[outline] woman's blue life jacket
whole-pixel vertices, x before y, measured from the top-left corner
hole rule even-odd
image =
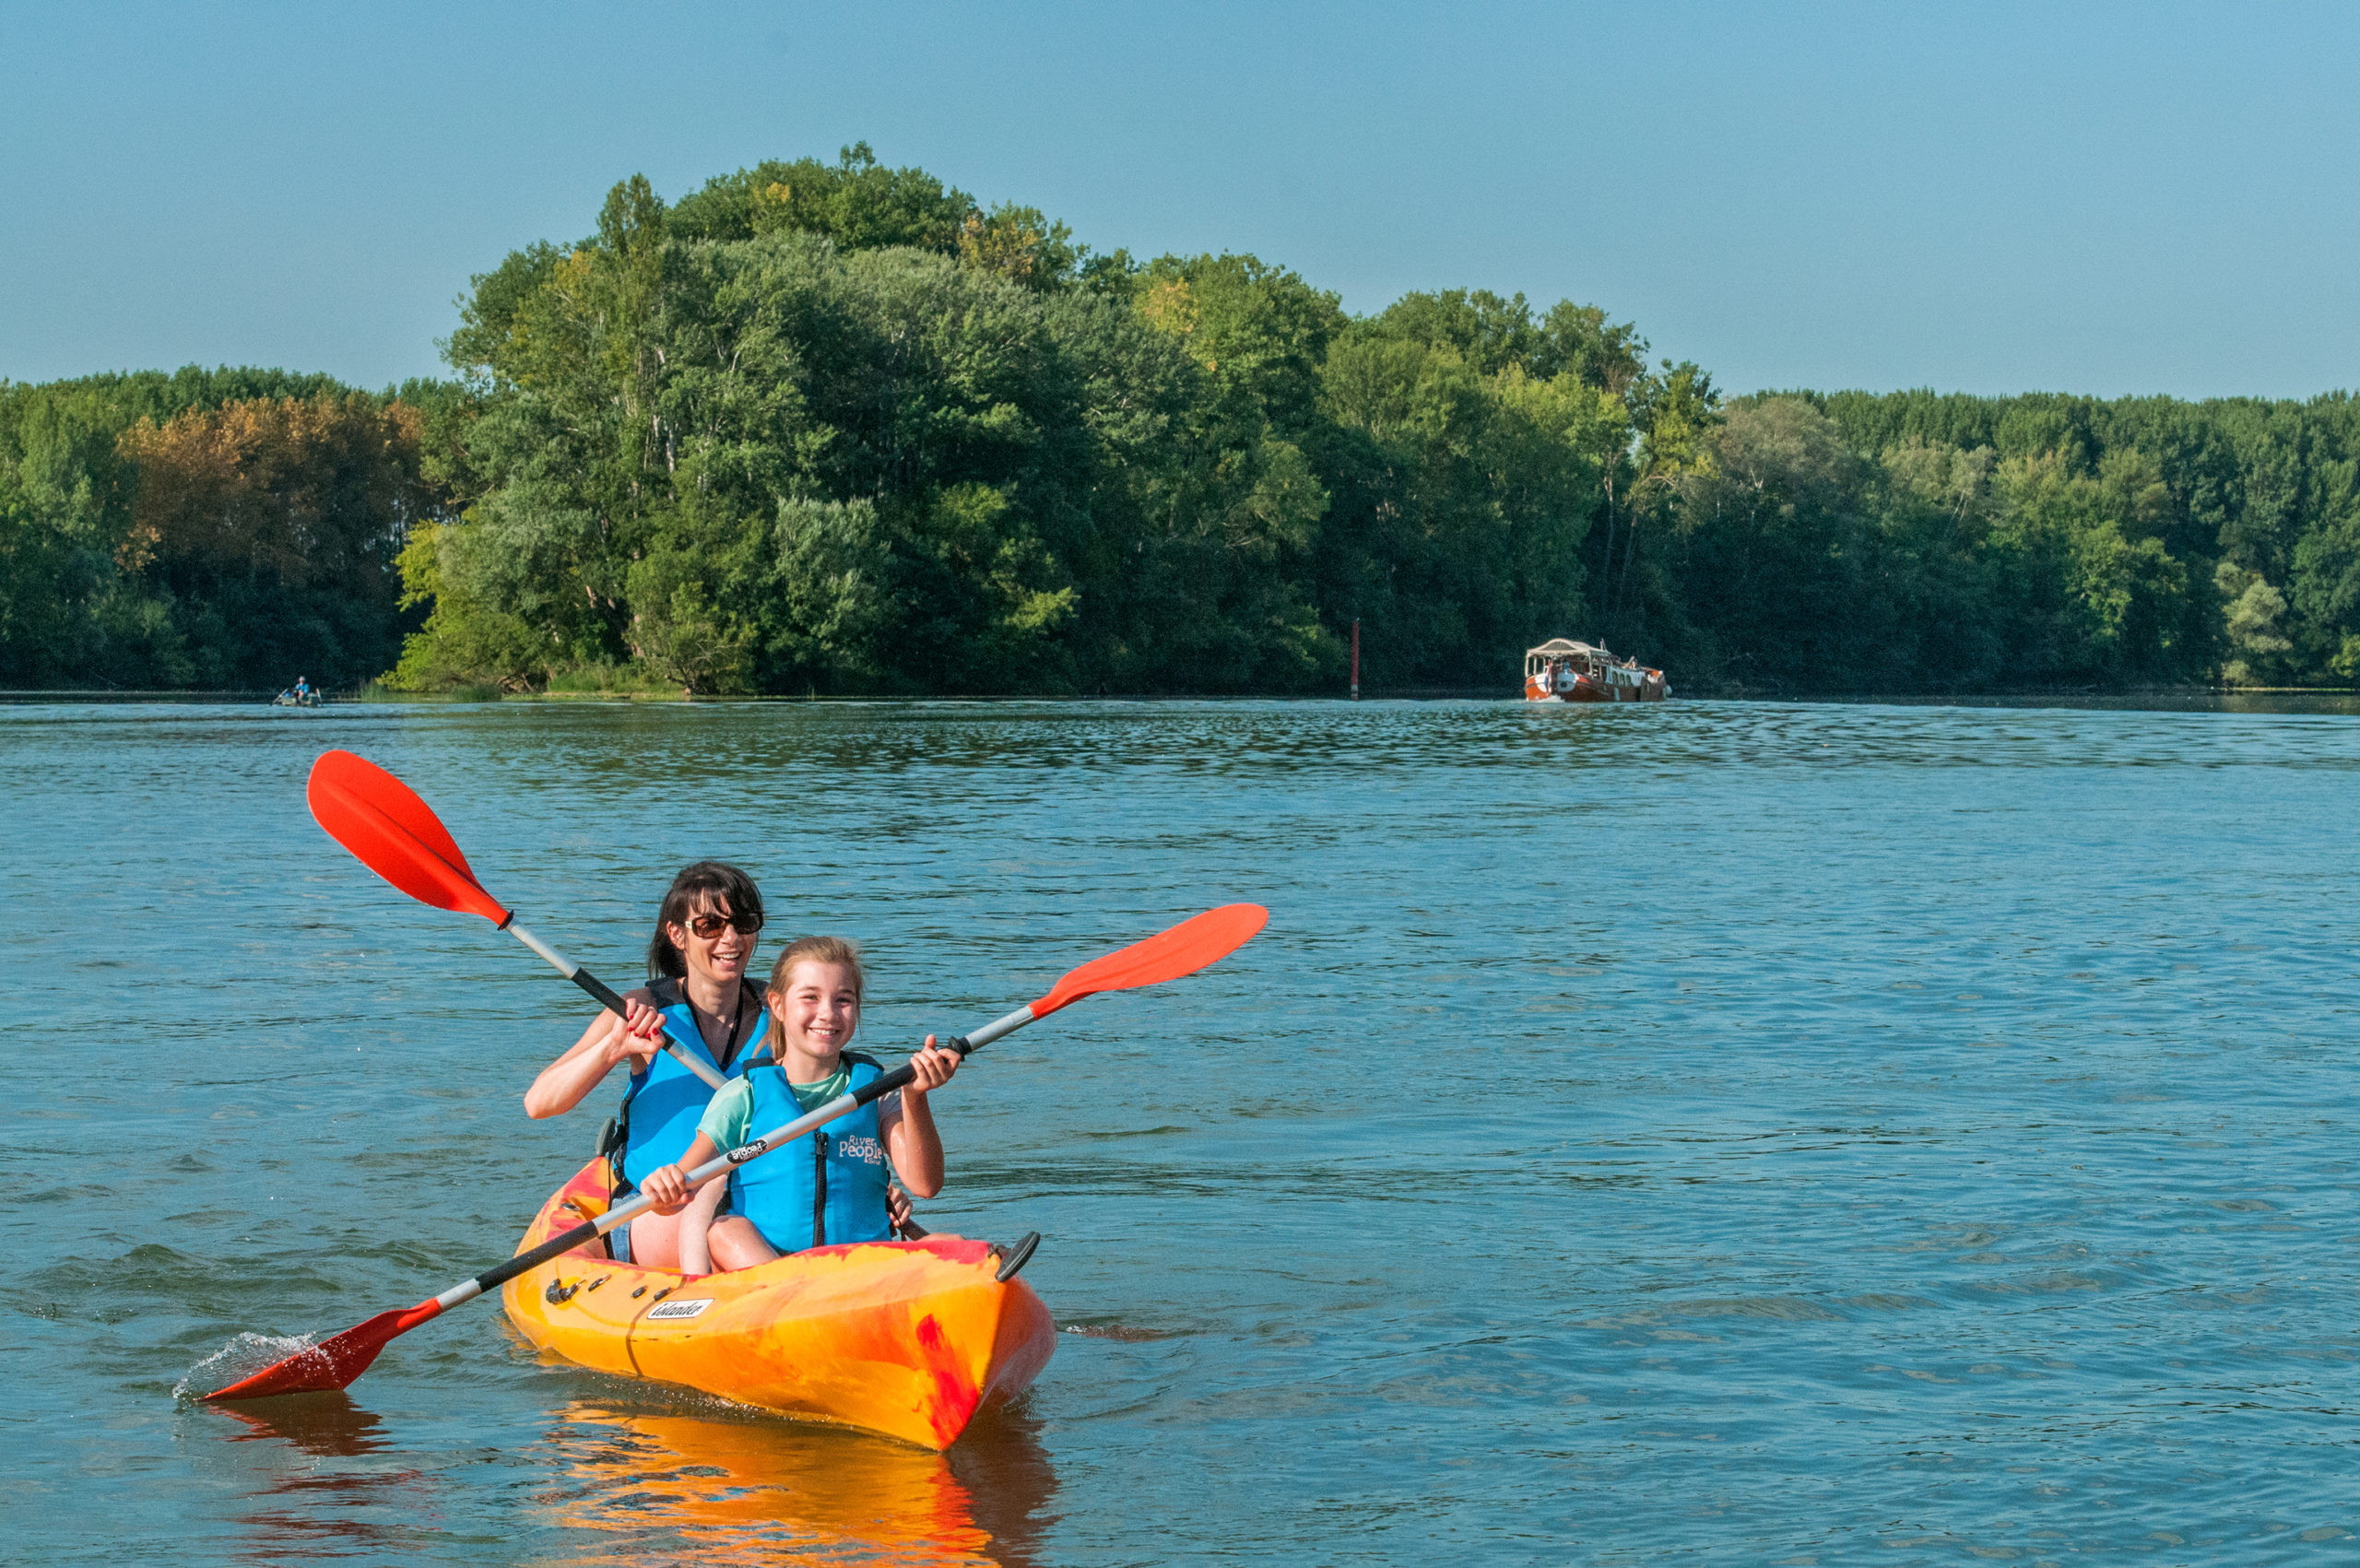
[[[626,1091],[616,1134],[620,1190],[634,1190],[651,1171],[678,1161],[690,1149],[714,1091],[667,1052],[659,1052],[643,1070],[634,1069]],[[726,1047],[727,1060],[716,1060],[703,1041],[700,1027],[677,979],[653,981],[648,990],[679,1040],[728,1079],[743,1076],[759,1056],[766,1058],[765,1038],[770,1018],[761,989],[742,980],[741,1008],[750,998],[758,1012],[748,1037]]]
[[[727,1212],[747,1218],[783,1256],[817,1246],[891,1240],[887,1197],[890,1175],[877,1102],[872,1102],[792,1143],[738,1166],[732,1173]],[[782,1068],[767,1061],[747,1071],[752,1099],[751,1135],[758,1138],[805,1114]],[[849,1070],[848,1092],[874,1081],[885,1070],[871,1057],[846,1050],[841,1058]]]

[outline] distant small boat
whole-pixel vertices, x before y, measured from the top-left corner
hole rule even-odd
[[[1661,669],[1640,667],[1634,659],[1618,660],[1604,647],[1567,639],[1552,639],[1528,651],[1525,660],[1524,695],[1527,701],[1559,702],[1664,701],[1670,689]]]

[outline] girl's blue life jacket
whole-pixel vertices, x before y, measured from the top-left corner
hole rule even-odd
[[[872,1102],[790,1144],[738,1166],[732,1174],[726,1212],[745,1216],[782,1255],[817,1246],[891,1240],[887,1197],[890,1175],[877,1102]],[[752,1099],[751,1131],[756,1138],[805,1114],[790,1089],[784,1069],[767,1061],[747,1070]],[[847,1050],[841,1058],[851,1071],[847,1092],[874,1081],[885,1070],[871,1057]]]
[[[667,1052],[659,1052],[643,1071],[633,1070],[610,1148],[610,1162],[617,1172],[618,1194],[634,1189],[650,1171],[681,1160],[693,1141],[699,1123],[714,1091]],[[704,1044],[699,1025],[678,980],[666,977],[651,983],[648,990],[680,1040],[728,1079],[743,1076],[749,1067],[767,1055],[764,1042],[770,1019],[761,987],[741,980],[741,1004],[718,1059]],[[757,1010],[749,1035],[741,1042],[736,1038],[749,1003]]]

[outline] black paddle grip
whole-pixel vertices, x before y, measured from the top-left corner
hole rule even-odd
[[[583,990],[620,1019],[628,1018],[625,999],[586,970],[577,969],[570,978]],[[682,1048],[681,1038],[668,1023],[666,1030],[667,1039],[661,1047],[696,1071],[702,1072]]]
[[[596,1239],[599,1232],[594,1220],[584,1222],[525,1252],[519,1254],[505,1263],[475,1277],[475,1283],[487,1294],[510,1279]]]
[[[864,1106],[914,1081],[915,1076],[914,1068],[906,1064],[890,1070],[869,1083],[853,1091],[852,1097],[856,1106]]]
[[[577,969],[571,977],[573,983],[608,1010],[620,1017],[625,1016],[626,1005],[623,997],[615,992],[585,969]]]
[[[853,1097],[856,1106],[864,1106],[914,1081],[915,1076],[914,1068],[906,1063],[901,1067],[891,1069],[868,1084],[854,1091]],[[958,1053],[962,1060],[974,1049],[963,1036],[955,1036],[940,1043]]]

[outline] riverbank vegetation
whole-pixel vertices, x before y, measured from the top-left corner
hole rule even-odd
[[[276,689],[304,674],[316,684],[352,687],[397,658],[404,629],[395,554],[418,526],[445,513],[426,453],[430,411],[454,404],[457,389],[432,383],[377,395],[358,392],[323,376],[257,371],[186,369],[0,388],[0,687]]]
[[[1479,289],[1415,293],[1360,318],[1313,282],[1256,256],[1096,253],[1036,209],[981,204],[920,170],[886,168],[860,147],[833,160],[761,163],[665,204],[641,178],[616,185],[584,239],[525,246],[474,282],[445,349],[454,376],[372,394],[285,371],[191,370],[0,387],[0,685],[278,686],[293,678],[414,690],[844,693],[1302,692],[1339,689],[1351,623],[1362,622],[1365,687],[1512,690],[1522,648],[1549,635],[1587,636],[1666,667],[1680,691],[1956,691],[2195,683],[2343,684],[2360,676],[2360,429],[2343,395],[2300,402],[1792,393],[1723,399],[1702,367],[1653,358],[1637,326],[1571,301],[1542,308]]]

